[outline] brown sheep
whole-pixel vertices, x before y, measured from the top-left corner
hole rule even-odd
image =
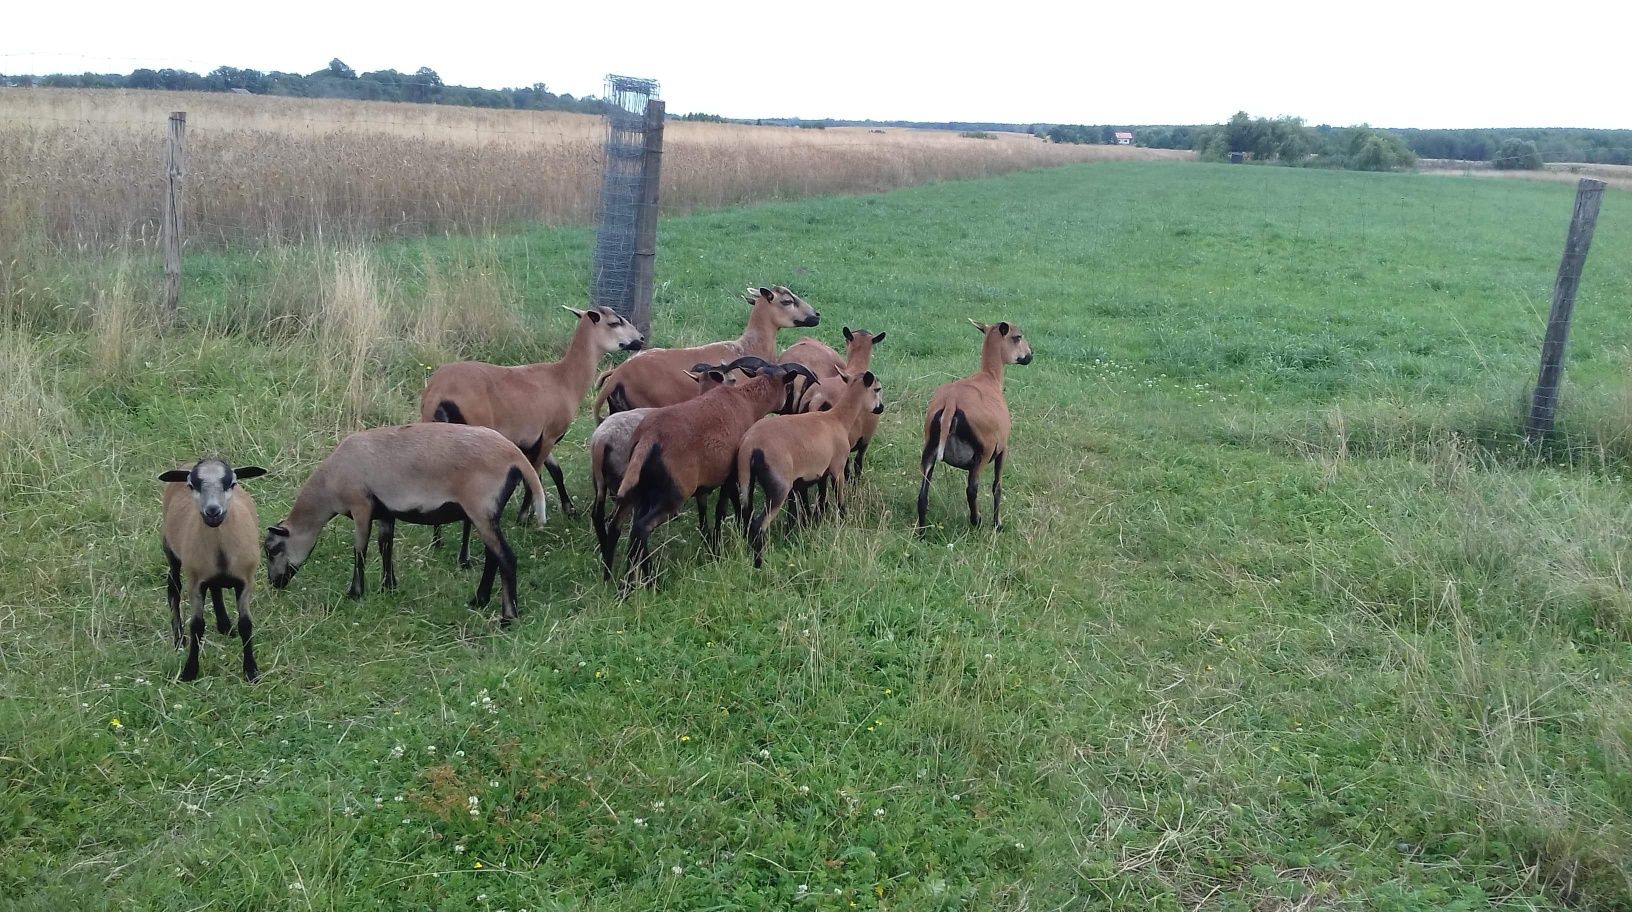
[[[589,441],[591,477],[594,500],[592,508],[592,522],[602,549],[606,547],[607,526],[606,502],[620,487],[633,446],[634,433],[642,420],[656,409],[642,408],[615,413],[602,421],[593,432]],[[700,395],[720,385],[735,385],[738,376],[737,372],[727,373],[720,366],[697,364],[687,373],[698,383]],[[700,531],[706,536],[706,516],[699,512]],[[716,509],[723,511],[723,504]]]
[[[743,436],[756,421],[773,411],[790,409],[795,392],[793,379],[810,374],[802,365],[742,366],[746,378],[735,386],[721,386],[698,398],[653,412],[638,425],[629,462],[617,495],[617,504],[602,551],[603,565],[609,572],[615,557],[615,541],[627,517],[633,515],[628,558],[631,579],[650,579],[648,541],[653,528],[676,513],[687,498],[696,497],[700,511],[708,491],[734,483],[736,450]]]
[[[832,381],[845,380],[844,393],[831,409],[765,418],[750,427],[737,450],[737,485],[742,498],[744,516],[752,510],[754,486],[765,492],[765,508],[746,525],[756,568],[761,566],[766,529],[773,522],[797,484],[820,484],[820,512],[826,509],[828,483],[833,485],[837,508],[843,513],[845,500],[844,465],[850,450],[851,427],[859,414],[881,407],[879,385],[873,372],[869,371],[848,379],[842,373]]]
[[[227,634],[233,629],[224,609],[223,589],[233,588],[238,616],[237,631],[242,643],[243,672],[246,680],[255,681],[259,675],[252,647],[253,625],[249,609],[258,557],[258,521],[255,500],[237,482],[265,475],[266,469],[250,465],[234,469],[221,459],[204,459],[190,466],[168,470],[158,476],[164,485],[162,548],[168,564],[167,593],[176,648],[183,645],[180,605],[183,572],[192,607],[187,657],[179,679],[193,682],[199,675],[199,649],[205,629],[204,597],[207,590],[211,596],[219,634]]]
[[[851,430],[851,451],[853,456],[846,469],[846,477],[853,480],[861,476],[866,451],[876,434],[883,408],[882,399],[876,409],[862,410]],[[847,343],[847,358],[842,368],[844,375],[855,376],[870,369],[874,347],[885,339],[886,333],[882,332],[875,335],[864,330],[851,330],[845,326],[844,332]],[[843,393],[842,382],[836,389],[823,386],[838,370],[826,373],[811,366],[820,378],[818,383],[808,386],[801,405],[800,411],[812,411],[830,407]],[[783,355],[791,353],[807,340],[802,340]]]
[[[504,538],[498,518],[515,488],[524,484],[534,494],[535,519],[541,527],[546,519],[542,484],[530,461],[504,435],[486,427],[441,423],[422,423],[365,430],[348,435],[316,468],[300,490],[287,520],[268,529],[264,545],[269,580],[275,588],[284,589],[310,554],[322,529],[335,516],[345,514],[354,521],[354,568],[348,596],[359,599],[364,592],[364,565],[372,524],[380,522],[379,543],[383,572],[382,589],[396,588],[393,556],[395,523],[435,524],[469,519],[487,547],[483,574],[472,603],[479,607],[489,602],[496,572],[502,580],[501,623],[508,625],[515,616],[515,557]]]
[[[967,496],[971,526],[980,526],[977,500],[980,471],[990,460],[994,474],[992,489],[994,526],[1001,527],[1002,474],[1011,424],[1002,388],[1005,364],[1030,364],[1033,351],[1017,327],[1005,321],[990,325],[969,321],[984,335],[980,370],[970,376],[938,387],[932,396],[924,428],[925,443],[921,459],[922,478],[917,503],[917,529],[920,536],[924,534],[930,482],[936,462],[941,461],[968,471]]]
[[[637,328],[608,307],[598,307],[585,311],[563,307],[579,319],[561,360],[513,367],[470,361],[442,365],[431,375],[421,395],[420,420],[468,424],[495,428],[523,451],[538,472],[548,471],[569,516],[574,510],[561,469],[553,455],[553,447],[563,438],[596,375],[598,360],[616,350],[637,351],[645,342]],[[463,525],[458,563],[468,566],[470,524]],[[524,515],[531,505],[531,492],[524,490],[518,512]],[[439,525],[433,531],[433,542],[440,543]]]
[[[781,328],[817,326],[821,315],[800,297],[782,285],[771,288],[748,289],[744,297],[751,307],[747,329],[737,340],[684,349],[653,349],[640,353],[602,375],[597,381],[598,394],[592,412],[599,422],[603,404],[612,412],[645,407],[660,407],[683,402],[697,395],[696,385],[685,380],[684,373],[695,363],[723,363],[744,356],[772,359],[775,355],[775,336]]]

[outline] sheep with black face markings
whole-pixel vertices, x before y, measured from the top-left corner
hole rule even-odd
[[[207,591],[212,598],[218,632],[226,635],[233,629],[224,608],[224,588],[234,589],[238,617],[237,631],[242,643],[243,672],[247,681],[257,680],[258,670],[252,649],[253,623],[249,609],[258,557],[258,520],[254,499],[237,482],[265,475],[265,469],[255,466],[232,468],[225,460],[211,458],[158,475],[164,483],[162,548],[168,564],[167,591],[175,646],[184,645],[180,609],[183,574],[193,610],[186,642],[189,651],[179,679],[190,682],[199,676],[199,650],[205,628],[204,597]]]

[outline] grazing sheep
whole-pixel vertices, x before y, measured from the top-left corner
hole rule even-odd
[[[561,360],[513,367],[470,361],[442,365],[431,375],[421,395],[421,422],[439,421],[484,426],[497,430],[523,451],[537,471],[548,470],[568,515],[574,512],[561,469],[551,452],[572,422],[596,374],[597,363],[604,355],[617,350],[636,351],[645,343],[639,330],[608,307],[598,307],[585,311],[563,307],[579,319]],[[463,524],[459,563],[467,567],[470,524]],[[517,513],[524,515],[531,506],[531,493],[525,490]],[[440,543],[440,525],[433,530],[433,542]]]
[[[515,558],[502,533],[499,516],[518,484],[533,492],[536,522],[542,527],[545,520],[544,492],[533,464],[503,434],[489,428],[445,423],[421,423],[365,430],[349,435],[317,466],[300,491],[286,521],[269,528],[264,544],[269,580],[275,588],[284,588],[310,554],[321,530],[335,515],[348,515],[354,522],[354,568],[348,596],[359,599],[364,591],[364,565],[372,524],[378,520],[383,589],[396,588],[393,554],[395,521],[424,524],[469,520],[486,545],[485,567],[472,604],[483,607],[490,599],[495,572],[502,580],[501,623],[508,625],[515,616]]]
[[[1003,392],[1004,365],[1031,363],[1032,350],[1017,327],[1005,321],[990,325],[970,321],[984,336],[980,370],[970,376],[938,387],[932,396],[924,428],[925,442],[921,459],[922,478],[917,503],[917,529],[920,536],[924,534],[930,483],[936,462],[943,461],[968,472],[967,495],[971,526],[980,524],[977,500],[980,471],[990,460],[994,474],[992,488],[994,526],[1001,527],[1002,474],[1011,424]]]
[[[237,628],[242,644],[243,673],[247,681],[255,681],[259,675],[252,647],[253,627],[249,607],[259,555],[257,544],[258,519],[254,499],[237,482],[265,475],[266,470],[252,465],[234,469],[223,460],[212,458],[161,473],[157,478],[164,482],[162,547],[168,566],[167,589],[175,647],[183,646],[180,604],[183,571],[192,606],[187,657],[179,679],[193,682],[199,675],[199,650],[204,631],[204,597],[207,590],[212,598],[218,632],[226,635],[233,629],[224,609],[223,589],[233,588],[238,615]]]
[[[696,497],[701,511],[707,492],[735,482],[735,454],[742,437],[754,423],[776,409],[791,409],[795,377],[810,375],[803,365],[742,366],[734,362],[724,367],[741,370],[748,377],[735,386],[715,388],[703,396],[653,412],[639,424],[602,551],[603,563],[609,574],[615,557],[615,540],[627,516],[633,515],[628,558],[631,578],[650,579],[648,541],[653,528],[676,513],[687,498]]]
[[[847,379],[841,374],[833,380],[845,380],[844,393],[830,409],[766,418],[756,423],[746,432],[737,451],[737,486],[743,498],[743,516],[752,510],[755,486],[765,493],[765,506],[747,527],[756,567],[761,567],[766,528],[773,522],[797,484],[819,484],[821,511],[826,509],[828,484],[833,486],[837,507],[843,513],[845,496],[844,465],[850,450],[851,429],[857,416],[881,405],[878,383],[871,370]]]
[[[698,363],[720,363],[747,356],[769,359],[775,357],[775,336],[781,328],[817,326],[821,315],[800,297],[783,286],[748,288],[745,297],[751,308],[748,324],[743,335],[736,340],[683,349],[651,349],[630,358],[622,364],[602,374],[595,385],[599,391],[592,412],[599,422],[604,404],[613,413],[635,408],[667,406],[683,402],[698,395],[695,384],[685,382],[684,374],[691,365]]]

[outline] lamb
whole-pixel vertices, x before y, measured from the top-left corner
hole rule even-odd
[[[784,354],[784,360],[790,360],[789,355],[811,359],[802,361],[820,376],[819,383],[809,386],[801,404],[801,411],[818,411],[832,407],[843,394],[843,382],[830,386],[823,385],[839,373],[840,369],[825,372],[812,364],[812,360],[833,363],[816,354],[818,346],[837,357],[836,353],[815,339],[801,339]],[[883,408],[881,398],[876,408],[861,411],[851,429],[850,451],[855,455],[846,468],[846,477],[853,480],[860,477],[866,452],[876,434]],[[844,327],[844,334],[847,341],[847,358],[841,370],[847,376],[854,376],[869,370],[874,347],[885,339],[886,332],[876,334]],[[807,342],[813,343],[803,355],[795,351]]]
[[[592,509],[592,523],[603,550],[607,547],[606,503],[609,496],[614,494],[621,484],[632,448],[634,434],[641,421],[656,409],[643,408],[614,413],[602,421],[593,432],[589,442],[592,487],[595,499]],[[723,367],[698,363],[687,373],[698,385],[700,394],[720,385],[736,385],[736,373],[725,373]],[[706,537],[705,516],[699,513],[700,529]]]
[[[743,516],[752,510],[755,485],[765,493],[765,507],[746,525],[756,568],[761,566],[766,529],[783,507],[796,485],[820,484],[820,511],[826,509],[828,483],[832,483],[837,507],[843,513],[845,493],[844,466],[850,450],[851,429],[857,417],[873,408],[881,408],[880,385],[870,370],[854,377],[837,376],[845,382],[844,392],[835,405],[827,410],[766,418],[750,427],[737,450],[737,486],[743,497]]]
[[[920,537],[924,534],[930,482],[936,462],[942,461],[968,471],[967,496],[971,526],[979,527],[980,519],[977,502],[980,471],[989,460],[993,467],[993,525],[1001,528],[1002,476],[1011,424],[1003,392],[1003,380],[1005,364],[1030,364],[1033,352],[1018,328],[1006,321],[990,325],[970,321],[984,336],[980,370],[969,377],[937,387],[932,396],[924,428],[925,442],[921,459],[922,478],[917,503],[917,530]]]
[[[237,631],[241,640],[244,679],[253,682],[259,677],[252,644],[253,626],[249,608],[258,561],[257,538],[258,519],[254,499],[237,482],[266,475],[266,470],[253,465],[235,469],[219,458],[210,458],[160,473],[158,479],[164,482],[162,549],[168,564],[167,589],[175,647],[183,646],[180,604],[183,571],[192,606],[187,657],[179,679],[187,683],[199,677],[199,649],[205,629],[204,598],[206,591],[211,595],[219,634],[230,634],[232,627],[223,605],[223,589],[233,588],[238,613]]]
[[[745,298],[751,307],[748,326],[737,340],[684,349],[651,349],[630,358],[622,364],[602,374],[596,383],[598,393],[592,411],[598,423],[601,418],[603,404],[613,413],[641,407],[660,407],[683,402],[697,395],[696,385],[684,381],[684,372],[695,363],[720,363],[744,356],[771,359],[775,357],[775,337],[779,329],[791,327],[811,327],[819,324],[821,314],[784,286],[748,288]]]
[[[548,470],[568,515],[575,511],[560,468],[551,451],[565,434],[595,376],[598,359],[615,350],[638,351],[644,344],[644,338],[637,328],[608,307],[596,307],[584,312],[565,306],[579,321],[560,361],[509,367],[474,361],[458,362],[439,367],[430,377],[421,395],[420,420],[479,425],[496,429],[523,451],[537,471]],[[463,526],[459,559],[460,566],[469,566],[469,522]],[[530,506],[531,492],[524,491],[518,512],[524,515]],[[440,526],[433,531],[433,541],[440,542]]]
[[[748,378],[731,387],[719,387],[702,396],[649,414],[638,426],[628,465],[617,494],[617,503],[602,549],[603,564],[609,575],[615,556],[615,540],[627,517],[633,515],[628,558],[631,578],[650,579],[648,541],[653,528],[676,513],[687,497],[696,497],[701,510],[707,492],[734,482],[735,457],[739,441],[754,423],[777,408],[791,409],[795,378],[811,376],[803,365],[741,365],[735,362],[724,367],[741,370]]]
[[[501,623],[507,626],[515,618],[515,558],[502,533],[499,518],[515,487],[523,484],[533,495],[536,522],[542,527],[547,514],[540,479],[531,462],[506,437],[491,428],[445,423],[422,423],[365,430],[349,435],[318,465],[301,489],[286,520],[268,529],[264,545],[269,580],[275,588],[284,589],[310,554],[323,527],[336,515],[347,514],[354,522],[354,568],[348,596],[359,599],[364,591],[364,565],[372,524],[380,522],[379,543],[385,589],[396,588],[393,555],[395,523],[436,524],[468,519],[487,547],[484,568],[472,605],[485,606],[490,599],[495,572],[502,580]]]

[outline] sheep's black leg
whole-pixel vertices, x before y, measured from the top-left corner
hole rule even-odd
[[[349,598],[356,599],[361,598],[365,590],[365,560],[373,524],[372,509],[359,509],[353,511],[354,531],[354,568],[350,585],[347,594]]]
[[[164,552],[168,563],[167,586],[167,598],[171,616],[174,647],[180,649],[183,644],[183,635],[180,612],[181,584],[181,564],[178,557],[166,546]]]
[[[929,419],[925,442],[921,457],[921,483],[917,501],[917,520],[916,531],[919,538],[923,537],[926,530],[926,518],[930,484],[937,458],[937,450],[940,435],[939,426],[944,410],[935,412]]]
[[[203,586],[195,586],[191,592],[192,612],[190,623],[190,636],[188,640],[188,654],[179,680],[186,682],[196,680],[199,675],[199,654],[202,638],[205,632],[204,610],[205,606]]]
[[[735,479],[726,482],[720,489],[716,502],[714,524],[714,541],[718,543],[722,530],[727,501],[731,501],[732,509],[732,515],[739,515],[741,511],[740,496]]]
[[[852,460],[847,468],[846,476],[852,480],[859,479],[862,473],[865,454],[870,443],[868,439],[862,438],[856,445],[853,451]]]
[[[754,566],[760,569],[763,565],[763,553],[766,537],[767,528],[783,508],[790,496],[790,488],[781,484],[776,479],[762,475],[760,482],[766,497],[765,506],[753,519],[749,532],[750,543],[753,551]]]
[[[825,475],[817,482],[818,490],[818,505],[815,519],[820,519],[825,518],[828,510],[829,482],[829,476]]]
[[[672,503],[660,503],[649,506],[635,520],[631,528],[629,550],[629,575],[636,585],[655,586],[656,578],[651,566],[652,558],[649,546],[649,538],[655,527],[672,516],[684,501],[677,501]],[[626,581],[625,591],[630,588]]]
[[[243,652],[243,672],[246,680],[252,682],[258,679],[258,667],[254,657],[252,640],[253,632],[253,624],[249,610],[250,590],[247,584],[240,583],[234,586],[238,616],[237,621],[237,630],[242,642]]]
[[[970,523],[972,527],[978,528],[980,524],[980,517],[978,509],[978,492],[982,462],[976,461],[968,471],[966,490]]]
[[[709,531],[708,524],[708,504],[706,492],[698,492],[694,498],[698,514],[698,525],[699,535],[706,545],[711,549],[715,546],[715,542]]]
[[[993,511],[993,529],[1001,529],[1002,476],[1005,454],[1002,450],[994,454],[992,465],[994,474],[992,485]]]
[[[377,541],[382,563],[382,576],[381,587],[385,590],[394,590],[397,586],[397,578],[394,571],[394,533],[395,521],[393,516],[387,514],[380,519],[378,537]]]
[[[232,626],[224,607],[224,594],[221,585],[215,585],[210,588],[218,633],[225,635],[232,631]]]
[[[552,455],[544,456],[543,464],[555,484],[562,503],[562,507],[568,516],[576,516],[576,509],[565,487],[563,471]]]
[[[432,526],[431,544],[433,548],[440,548],[442,541],[442,524],[436,524]]]
[[[630,510],[629,501],[618,501],[607,525],[605,536],[602,543],[603,578],[610,582],[613,576],[617,540],[628,517]]]
[[[471,524],[468,519],[462,522],[461,539],[457,565],[462,569],[469,569],[471,565],[469,545],[471,533]]]
[[[514,554],[501,532],[499,515],[495,515],[490,524],[477,529],[486,547],[483,572],[472,604],[479,607],[487,605],[491,598],[492,587],[495,576],[501,580],[501,626],[509,626],[517,615],[516,598],[516,562]]]

